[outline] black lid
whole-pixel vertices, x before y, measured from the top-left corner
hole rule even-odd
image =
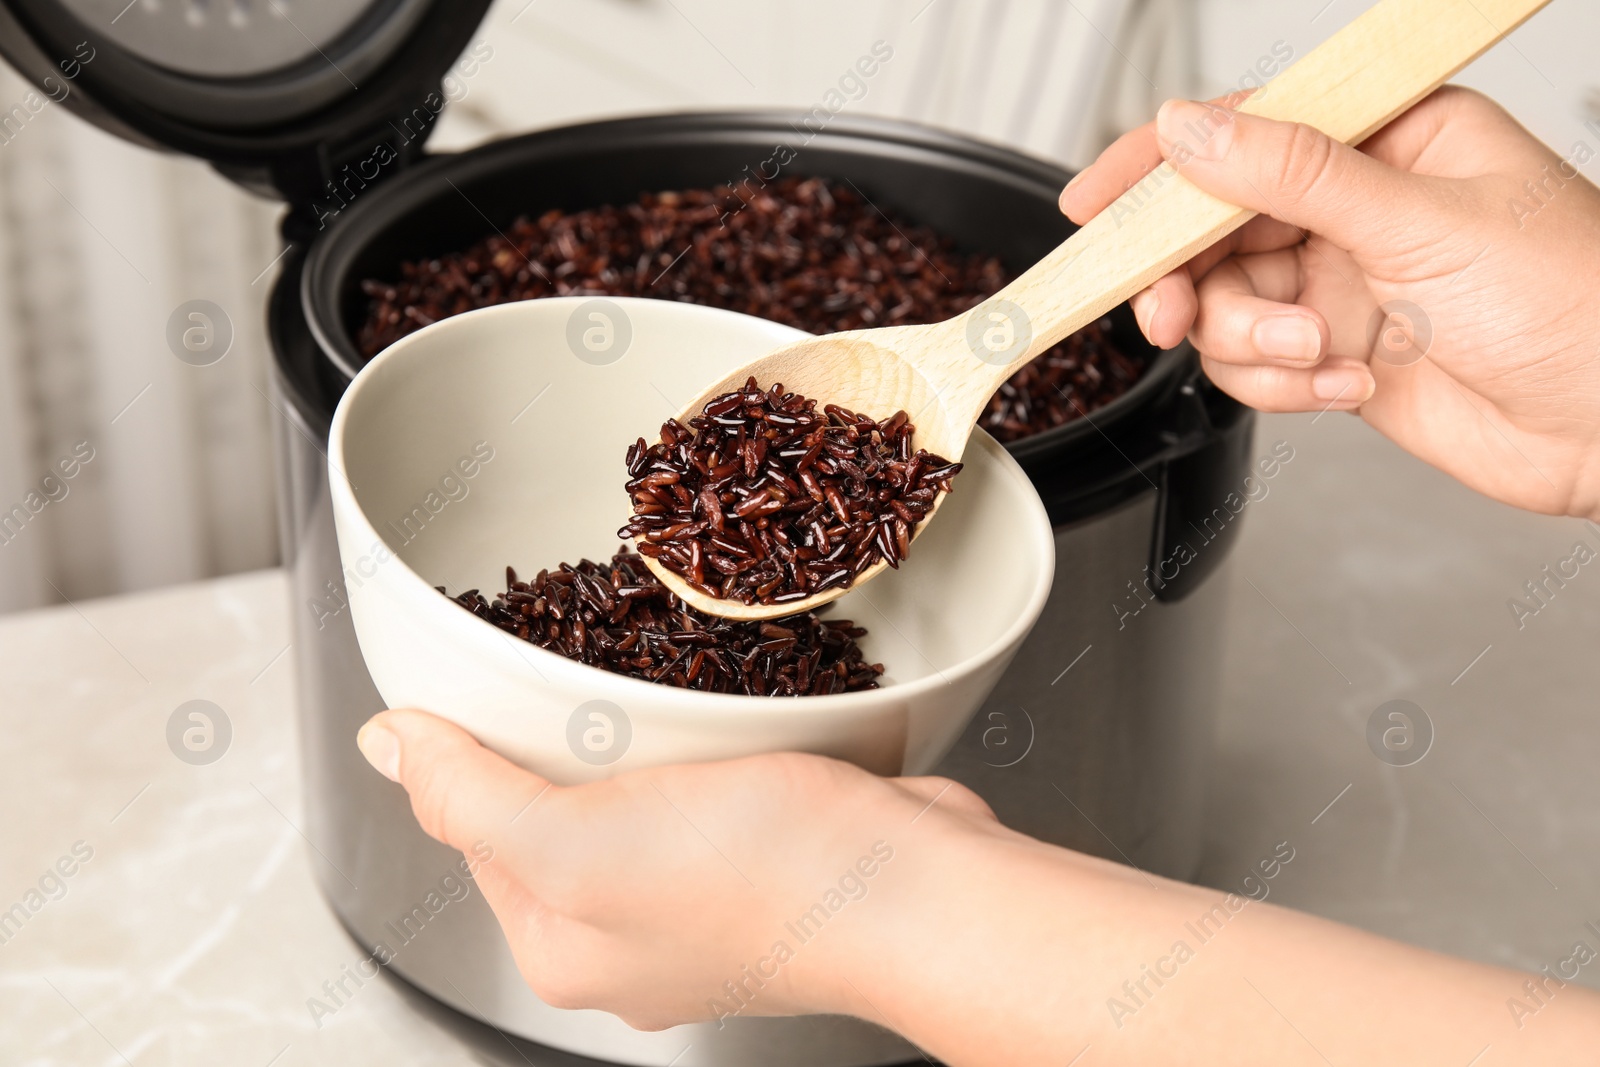
[[[207,158],[225,175],[255,191],[281,198],[308,215],[343,167],[379,158],[384,165],[416,154],[444,103],[440,82],[476,30],[490,0],[0,0],[0,52],[43,93],[127,140]]]

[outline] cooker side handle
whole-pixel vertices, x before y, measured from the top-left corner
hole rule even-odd
[[[1179,443],[1161,469],[1160,494],[1152,540],[1149,570],[1158,601],[1175,602],[1191,594],[1224,562],[1234,545],[1250,500],[1251,450],[1255,412],[1228,397],[1209,382],[1197,366],[1180,389]]]

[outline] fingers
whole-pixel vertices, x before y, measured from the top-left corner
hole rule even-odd
[[[1298,228],[1267,216],[1258,216],[1214,245],[1195,256],[1188,265],[1191,276],[1197,279],[1202,277],[1218,264],[1231,256],[1257,253],[1292,248],[1305,242],[1305,233]]]
[[[1327,357],[1333,340],[1329,323],[1319,311],[1293,303],[1304,287],[1300,255],[1295,248],[1235,257],[1222,263],[1202,280],[1196,293],[1200,310],[1190,337],[1202,356],[1202,366],[1217,387],[1245,404],[1263,411],[1356,410],[1372,396],[1376,385],[1370,370],[1361,359]]]
[[[357,737],[357,745],[376,769],[405,787],[420,825],[430,836],[465,853],[481,842],[503,840],[515,816],[551,785],[487,749],[459,727],[424,712],[406,709],[382,712],[363,726]]]
[[[1126,133],[1114,142],[1089,166],[1072,179],[1060,195],[1059,207],[1073,222],[1082,225],[1112,203],[1163,161],[1153,121]],[[1213,99],[1212,104],[1235,109],[1250,97],[1252,91],[1241,91]]]
[[[1082,225],[1106,208],[1163,161],[1153,122],[1122,135],[1098,157],[1096,161],[1073,178],[1059,196],[1059,208],[1076,224]]]
[[[616,954],[593,951],[600,935],[544,905],[510,872],[490,863],[481,869],[475,879],[504,933],[518,971],[538,999],[552,1007],[574,1009],[600,1006],[606,983],[595,979],[594,961],[612,958]]]
[[[1264,363],[1303,368],[1317,363],[1330,351],[1331,331],[1323,315],[1311,308],[1297,306],[1294,301],[1301,289],[1299,257],[1292,249],[1278,252],[1234,258],[1223,263],[1201,281],[1197,295],[1199,310],[1189,337],[1198,350],[1218,362],[1239,365]]]
[[[1341,247],[1356,251],[1380,236],[1391,247],[1398,238],[1393,220],[1431,212],[1434,200],[1427,179],[1404,173],[1330,138],[1308,125],[1278,122],[1190,101],[1172,100],[1162,106],[1155,125],[1161,152],[1194,184],[1220,198],[1324,236]]]
[[[1235,253],[1264,251],[1290,247],[1304,239],[1300,229],[1266,215],[1251,222],[1192,260],[1186,268],[1173,272],[1133,298],[1130,302],[1143,334],[1156,346],[1167,350],[1180,344],[1190,332],[1199,309],[1193,282]],[[1073,222],[1083,225],[1111,204],[1163,161],[1155,123],[1150,123],[1121,136],[1095,162],[1074,178],[1060,194],[1060,208]],[[1234,107],[1248,96],[1247,92],[1216,101]]]
[[[1198,312],[1198,303],[1195,288],[1186,269],[1181,269],[1160,279],[1149,288],[1134,296],[1130,304],[1142,331],[1152,344],[1164,349],[1176,347],[1185,339]]]
[[[1371,398],[1376,387],[1369,367],[1360,360],[1339,357],[1331,358],[1312,368],[1298,368],[1264,364],[1239,365],[1227,363],[1202,355],[1202,365],[1208,376],[1219,388],[1244,404],[1265,412],[1295,412],[1329,410],[1354,411]]]
[[[990,806],[972,790],[948,778],[933,776],[894,778],[894,783],[930,807],[937,805],[949,811],[986,821],[998,821]]]

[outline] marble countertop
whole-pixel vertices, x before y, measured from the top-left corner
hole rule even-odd
[[[1272,884],[1273,900],[1439,949],[1534,970],[1565,958],[1600,917],[1600,655],[1600,561],[1533,601],[1524,590],[1586,543],[1600,555],[1600,528],[1517,513],[1478,498],[1402,454],[1348,415],[1264,417],[1257,450],[1288,440],[1296,458],[1249,511],[1231,580],[1230,642],[1202,881],[1231,886],[1281,840],[1295,847],[1295,859]],[[564,1061],[464,1022],[392,980],[367,984],[333,1023],[316,1028],[305,999],[358,953],[315,889],[302,833],[284,578],[268,571],[126,598],[71,605],[0,619],[0,725],[6,740],[0,795],[0,1062],[12,1065],[303,1067],[326,1064],[549,1064]],[[1372,714],[1391,700],[1410,701],[1433,724],[1428,755],[1408,767],[1381,760],[1366,739]],[[232,732],[223,757],[205,765],[176,759],[167,737],[175,709],[196,699],[222,708]],[[1539,610],[1512,613],[1514,598]]]

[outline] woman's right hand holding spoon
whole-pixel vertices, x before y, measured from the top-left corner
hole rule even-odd
[[[1201,189],[1262,215],[1133,299],[1134,311],[1151,342],[1169,348],[1190,337],[1214,383],[1241,401],[1266,411],[1352,410],[1410,452],[1496,500],[1539,512],[1600,518],[1600,191],[1577,172],[1587,148],[1569,163],[1531,136],[1497,105],[1470,90],[1448,87],[1433,94],[1354,150],[1306,127],[1235,113],[1221,105],[1171,100],[1153,123],[1121,137],[1061,195],[1062,210],[1080,224],[1097,214],[1165,158]]]

